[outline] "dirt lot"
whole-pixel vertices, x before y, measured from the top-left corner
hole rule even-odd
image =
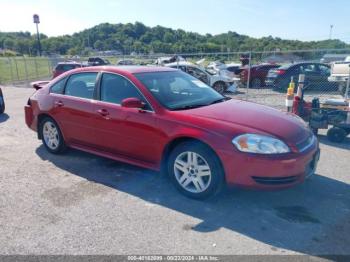
[[[6,114],[0,117],[0,254],[295,254],[350,254],[350,138],[340,145],[330,144],[323,135],[319,136],[322,152],[317,174],[303,184],[288,190],[276,192],[260,192],[235,189],[226,191],[213,199],[203,202],[187,199],[175,191],[169,181],[158,173],[72,150],[61,156],[55,156],[47,153],[34,133],[25,126],[23,107],[33,90],[26,88],[3,87],[7,107]]]

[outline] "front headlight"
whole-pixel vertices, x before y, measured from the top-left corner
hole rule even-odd
[[[231,141],[236,147],[239,150],[243,152],[261,154],[279,154],[291,152],[290,151],[289,147],[282,141],[278,139],[271,137],[262,135],[254,134],[244,134],[236,137]]]

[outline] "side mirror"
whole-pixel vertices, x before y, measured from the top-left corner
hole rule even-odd
[[[123,102],[121,103],[122,107],[131,108],[143,109],[144,108],[146,104],[137,98],[127,98],[121,101]]]

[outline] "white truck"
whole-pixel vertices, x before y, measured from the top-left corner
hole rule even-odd
[[[350,74],[350,56],[349,56],[347,57],[346,57],[345,61],[337,62],[333,62],[331,65],[331,74],[328,78],[329,83],[330,82],[337,82],[338,84],[339,90],[344,96],[349,95],[349,86],[350,78],[349,80]]]

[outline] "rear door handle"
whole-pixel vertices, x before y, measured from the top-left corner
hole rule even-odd
[[[56,107],[63,107],[64,105],[62,101],[56,101],[55,104]]]
[[[97,110],[97,112],[98,113],[102,116],[104,116],[104,117],[109,115],[109,112],[105,109],[101,109]]]

